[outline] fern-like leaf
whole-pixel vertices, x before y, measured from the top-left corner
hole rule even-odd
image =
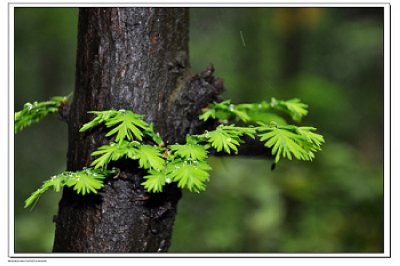
[[[36,102],[32,103],[26,103],[21,111],[15,113],[14,118],[15,126],[14,124],[15,131],[15,135],[19,131],[21,131],[24,127],[28,126],[33,122],[37,122],[44,117],[50,114],[59,113],[59,108],[61,107],[61,103],[57,101],[50,101],[46,102],[42,102],[40,103]]]
[[[106,136],[110,136],[117,133],[116,140],[119,144],[125,139],[130,141],[134,140],[134,135],[138,140],[142,140],[143,135],[144,135],[142,131],[149,131],[149,125],[142,120],[143,115],[134,114],[132,111],[127,111],[122,109],[118,111],[111,110],[107,111],[92,111],[88,113],[93,113],[97,116],[93,120],[83,125],[79,132],[83,132],[101,123],[105,123],[107,127],[115,127],[107,133]]]
[[[103,155],[92,162],[91,166],[95,166],[95,169],[102,168],[106,169],[108,164],[111,160],[116,160],[120,158],[120,157],[114,155],[114,153],[118,153],[119,155],[121,154],[121,150],[125,150],[126,149],[122,149],[124,145],[119,145],[115,143],[110,143],[110,145],[104,145],[98,148],[99,149],[91,154],[92,156],[96,156],[102,154],[104,154]]]
[[[263,125],[257,130],[262,131],[267,131],[267,133],[258,134],[261,136],[261,141],[266,141],[265,146],[272,148],[272,154],[276,155],[275,162],[279,161],[281,156],[286,157],[290,160],[292,159],[292,155],[298,159],[307,160],[311,160],[315,157],[314,152],[321,150],[320,145],[325,141],[321,135],[311,132],[316,128],[306,127],[298,127],[290,125],[286,126],[280,126],[270,127]]]
[[[207,170],[211,170],[211,168],[206,161],[197,161],[189,159],[190,160],[175,160],[167,165],[167,172],[168,174],[174,182],[178,182],[178,187],[183,188],[185,187],[192,191],[198,192],[205,189],[205,182],[209,177]]]
[[[286,129],[280,128],[264,128],[261,130],[268,131],[268,133],[260,134],[261,138],[261,142],[267,140],[265,144],[266,147],[272,148],[272,155],[276,155],[275,160],[276,164],[280,159],[281,155],[288,158],[290,160],[292,160],[292,154],[298,159],[309,160],[309,157],[305,151],[299,143],[303,143],[305,138]]]
[[[203,112],[199,117],[200,120],[206,121],[210,118],[211,118],[215,119],[216,117],[216,113],[215,115],[216,110],[212,106],[204,109],[203,108]]]
[[[64,185],[71,187],[73,186],[77,193],[84,195],[91,192],[96,194],[98,190],[103,187],[103,179],[105,179],[107,175],[114,174],[118,171],[116,169],[108,170],[97,170],[90,168],[84,168],[83,170],[76,172],[69,172],[71,171],[63,172],[62,174],[53,176],[48,180],[44,181],[43,185],[39,189],[32,193],[30,197],[25,201],[25,208],[31,205],[34,207],[42,194],[50,188],[52,188],[58,193]]]
[[[235,117],[237,117],[245,122],[247,122],[250,118],[247,114],[247,112],[240,109],[245,109],[243,105],[242,108],[237,108],[234,104],[230,104],[230,100],[228,100],[220,103],[216,103],[212,104],[207,108],[204,109],[202,114],[199,117],[200,121],[201,120],[207,121],[210,117],[214,119],[217,118],[221,120],[231,119]]]
[[[214,148],[219,152],[222,150],[229,154],[231,150],[237,151],[237,147],[235,146],[239,146],[239,142],[236,135],[231,135],[223,131],[220,130],[210,133],[211,136],[209,140],[213,148]]]
[[[323,137],[322,135],[311,132],[316,130],[316,128],[310,127],[296,127],[296,129],[295,129],[297,133],[303,136],[310,142],[314,144],[319,148],[321,144],[325,142]]]
[[[118,115],[118,112],[114,110],[109,110],[107,111],[90,111],[87,113],[92,113],[96,115],[96,117],[91,121],[85,124],[81,127],[80,132],[83,132],[96,126],[97,125],[102,123]]]
[[[184,159],[203,160],[207,158],[207,152],[204,146],[196,144],[197,145],[190,144],[187,144],[183,145],[170,145],[169,148],[176,153],[174,154],[177,155]]]
[[[162,189],[166,182],[168,177],[164,170],[156,170],[153,169],[149,170],[149,175],[144,176],[144,179],[146,179],[146,181],[142,183],[147,190],[154,193],[163,191]]]
[[[107,127],[117,126],[106,134],[106,136],[110,136],[117,133],[116,141],[120,143],[125,139],[132,141],[134,135],[138,140],[142,140],[143,132],[139,127],[145,130],[149,130],[148,124],[142,120],[143,115],[134,114],[134,113],[130,111],[120,110],[116,116],[112,120],[108,120],[106,123]]]
[[[98,190],[104,186],[102,180],[106,178],[104,174],[94,171],[90,171],[84,170],[76,173],[72,173],[68,176],[67,176],[65,184],[69,187],[73,187],[73,189],[77,191],[78,195],[79,194],[85,195],[87,193],[88,193],[92,192],[96,194]]]
[[[148,145],[141,145],[139,149],[138,150],[137,155],[139,158],[139,166],[146,169],[151,169],[149,168],[158,169],[163,169],[165,165],[165,161],[161,158],[162,156],[158,149],[152,146]]]
[[[307,115],[309,111],[305,109],[309,106],[308,105],[301,103],[299,99],[296,98],[285,101],[276,100],[275,98],[272,98],[271,103],[271,108],[287,112],[291,116],[294,121],[299,122],[301,121],[302,117]]]

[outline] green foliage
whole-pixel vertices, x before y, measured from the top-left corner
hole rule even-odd
[[[14,124],[15,130],[15,135],[19,131],[21,131],[24,127],[28,126],[33,122],[37,122],[44,117],[50,114],[60,113],[60,108],[63,101],[65,104],[69,96],[63,97],[57,96],[46,102],[42,102],[26,103],[22,111],[16,112],[14,117],[15,125]]]
[[[261,142],[266,140],[265,146],[271,148],[272,146],[272,154],[275,155],[276,154],[275,160],[276,164],[281,158],[281,154],[285,157],[292,161],[292,153],[297,159],[306,160],[304,161],[310,160],[311,161],[315,156],[313,152],[320,150],[320,144],[325,141],[322,136],[311,132],[311,130],[316,130],[315,128],[307,127],[285,126],[269,126],[263,125],[257,130],[261,131],[267,131],[267,133],[260,134],[261,138]]]
[[[321,150],[320,146],[324,141],[323,136],[312,132],[317,129],[310,127],[297,127],[292,125],[288,125],[285,121],[280,120],[266,111],[272,109],[282,111],[287,113],[291,116],[293,120],[299,122],[303,116],[307,115],[307,105],[300,102],[297,98],[286,101],[282,101],[272,98],[271,103],[263,102],[259,104],[246,104],[234,105],[227,101],[212,104],[210,107],[205,109],[199,118],[205,121],[211,118],[223,120],[236,118],[246,122],[254,122],[258,123],[259,127],[237,127],[220,125],[215,131],[206,133],[206,138],[218,152],[222,150],[228,153],[232,150],[236,151],[241,142],[240,138],[244,133],[254,138],[254,135],[261,137],[260,141],[266,141],[265,146],[271,148],[272,146],[272,153],[275,157],[276,164],[280,160],[281,156],[286,157],[291,160],[293,156],[301,160],[311,160],[315,157],[314,152]],[[266,125],[265,121],[269,121],[269,126]],[[279,125],[276,121],[280,121]],[[257,118],[257,120],[252,119]]]
[[[201,190],[205,190],[205,183],[209,178],[209,174],[206,170],[211,170],[211,168],[206,161],[200,160],[194,160],[190,158],[185,159],[177,158],[168,162],[164,169],[150,170],[149,173],[151,174],[143,177],[147,180],[141,184],[148,190],[154,192],[162,192],[162,187],[166,184],[164,183],[178,182],[178,187],[185,188],[185,187],[191,191],[200,192]]]
[[[186,144],[182,145],[170,145],[169,148],[171,151],[175,152],[175,155],[179,156],[182,158],[196,160],[201,160],[201,161],[206,159],[208,151],[206,150],[204,146],[196,144]]]
[[[200,192],[201,190],[205,190],[205,181],[209,179],[209,175],[207,171],[212,169],[205,160],[208,152],[203,145],[199,145],[188,135],[186,144],[182,145],[177,144],[168,146],[170,154],[164,167],[149,171],[150,175],[145,176],[146,181],[142,183],[148,191],[157,192],[162,192],[162,187],[165,183],[178,182],[178,187],[182,188],[186,188],[192,191]]]
[[[154,131],[154,127],[153,123],[150,123],[150,125],[148,129],[144,132],[144,134],[150,136],[154,142],[158,145],[164,144],[163,143],[162,139],[159,134],[160,133],[155,133]]]
[[[308,111],[305,109],[309,106],[308,105],[301,103],[299,99],[295,98],[287,101],[281,101],[277,100],[273,97],[271,103],[271,108],[287,112],[292,118],[295,122],[300,122],[302,117],[306,115],[307,115]]]
[[[110,170],[98,170],[90,168],[84,168],[83,170],[76,172],[67,171],[60,174],[61,175],[56,175],[45,181],[41,187],[37,191],[33,192],[31,196],[25,201],[25,208],[33,204],[32,208],[34,207],[42,194],[50,188],[54,188],[54,191],[59,192],[63,186],[73,187],[73,189],[77,191],[78,194],[84,195],[91,192],[96,193],[99,189],[103,187],[103,181],[107,175],[114,174],[118,171],[116,169]]]
[[[156,147],[148,145],[141,145],[138,152],[139,158],[139,166],[146,169],[161,169],[165,166],[165,162],[162,158],[161,160],[162,155],[158,149]]]
[[[211,168],[206,161],[198,161],[190,159],[184,160],[175,160],[168,164],[167,168],[167,172],[172,179],[173,182],[178,182],[178,187],[183,188],[187,188],[191,191],[198,192],[205,189],[205,181],[209,178],[209,174],[206,170],[211,170]]]
[[[229,100],[218,103],[211,104],[208,108],[205,108],[198,119],[206,121],[211,118],[222,120],[231,120],[236,118],[245,122],[261,122],[268,123],[272,121],[281,122],[280,124],[287,123],[279,117],[270,112],[274,110],[282,111],[290,115],[293,120],[297,122],[300,122],[303,116],[307,115],[308,111],[305,109],[309,106],[300,102],[300,100],[296,98],[285,101],[277,100],[272,97],[271,103],[263,102],[256,104],[243,104],[235,105],[231,104]]]
[[[211,117],[214,118],[218,118],[222,120],[230,119],[233,117],[237,117],[245,122],[246,122],[251,119],[250,118],[247,114],[247,113],[241,110],[245,108],[240,108],[240,106],[236,106],[236,108],[232,103],[231,105],[230,100],[227,100],[220,103],[215,103],[210,106],[210,109],[206,110],[205,111],[204,113],[199,116],[199,119],[207,121],[206,120]]]
[[[154,192],[161,192],[166,183],[177,182],[178,188],[186,188],[192,191],[200,192],[206,188],[205,182],[210,179],[208,171],[212,169],[206,161],[208,149],[213,148],[218,152],[237,153],[243,136],[247,135],[254,139],[258,136],[265,146],[271,148],[277,164],[281,157],[286,157],[290,160],[294,157],[301,160],[311,160],[315,157],[314,152],[321,150],[320,146],[324,141],[322,136],[312,132],[316,128],[290,126],[282,119],[275,115],[271,115],[271,110],[279,110],[287,113],[296,121],[300,121],[303,116],[307,114],[307,106],[296,99],[281,102],[273,98],[271,103],[247,104],[234,105],[227,101],[211,104],[198,118],[205,121],[211,118],[225,122],[212,131],[207,131],[199,135],[187,136],[185,144],[178,144],[165,146],[159,134],[154,132],[153,124],[149,125],[142,120],[143,116],[126,110],[90,111],[96,116],[93,120],[83,125],[80,132],[89,130],[101,124],[105,124],[110,130],[105,136],[115,136],[115,142],[100,147],[90,155],[94,157],[99,156],[90,165],[95,167],[76,172],[65,172],[44,182],[43,186],[36,191],[26,201],[25,207],[37,202],[41,194],[51,187],[56,191],[60,190],[62,186],[74,187],[78,194],[95,193],[103,186],[102,181],[107,175],[117,170],[107,170],[110,162],[122,159],[137,160],[140,167],[148,170],[149,175],[144,176],[145,181],[141,184],[148,190]],[[20,129],[29,123],[30,119],[38,119],[51,111],[56,112],[61,105],[59,101],[65,98],[55,97],[52,102],[31,105],[27,104],[24,110],[15,114],[16,120]],[[225,125],[230,121],[239,121],[255,123],[259,126],[250,125],[245,127],[238,127],[234,125]],[[153,140],[155,145],[142,144],[143,136],[148,136]]]
[[[143,176],[145,177],[143,178],[148,180],[142,183],[142,184],[148,191],[157,192],[162,192],[163,190],[163,186],[164,186],[166,182],[171,184],[171,180],[170,178],[167,174],[166,169],[161,169],[163,170],[157,169],[158,170],[150,169],[149,171],[149,175]]]
[[[108,164],[111,160],[115,161],[125,156],[134,159],[136,158],[137,150],[133,143],[128,143],[127,141],[123,141],[125,142],[119,144],[111,142],[110,145],[104,145],[98,148],[98,150],[94,152],[90,155],[95,156],[102,154],[104,154],[102,156],[93,161],[91,165],[96,167],[94,168],[96,169],[101,168],[106,169]]]
[[[143,134],[142,130],[150,130],[148,124],[142,120],[143,115],[134,114],[132,111],[127,111],[122,109],[118,111],[111,110],[107,111],[93,111],[88,113],[93,113],[97,115],[95,119],[88,123],[84,125],[80,130],[81,133],[99,124],[104,122],[107,127],[115,127],[105,135],[110,136],[117,133],[116,141],[120,143],[126,138],[129,140],[133,140],[133,134],[138,140],[142,140]],[[143,129],[139,129],[139,127]]]

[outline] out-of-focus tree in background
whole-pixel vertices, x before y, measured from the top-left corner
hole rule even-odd
[[[309,115],[303,119],[302,125],[317,127],[320,134],[324,135],[326,142],[313,162],[281,160],[275,170],[271,171],[271,161],[258,159],[222,158],[210,158],[210,164],[213,168],[207,190],[199,194],[185,191],[179,205],[170,252],[383,252],[383,97],[384,93],[383,72],[383,8],[195,8],[191,9],[190,57],[193,73],[204,71],[209,63],[214,63],[216,76],[224,78],[227,90],[223,96],[235,103],[268,101],[273,97],[284,100],[297,97],[309,106]],[[15,8],[15,111],[22,109],[24,103],[45,100],[57,95],[68,95],[74,89],[78,12],[78,8]],[[46,192],[32,211],[23,208],[25,199],[49,177],[66,170],[67,126],[55,117],[50,117],[27,128],[15,136],[15,216],[15,252],[51,252],[54,234],[53,216],[57,211],[61,193]]]

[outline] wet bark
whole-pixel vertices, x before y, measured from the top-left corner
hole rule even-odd
[[[89,166],[94,159],[91,155],[97,148],[110,142],[110,138],[105,137],[106,129],[100,126],[88,132],[79,133],[81,126],[93,119],[94,115],[86,112],[94,111],[126,109],[145,116],[144,121],[154,124],[155,131],[159,132],[165,143],[184,143],[186,134],[198,134],[215,125],[201,123],[197,118],[201,108],[218,99],[218,94],[224,91],[223,81],[212,76],[214,70],[212,64],[204,72],[194,77],[190,70],[188,43],[189,37],[189,12],[187,8],[80,8],[75,90],[68,119],[69,141],[67,159],[67,170],[75,171]],[[142,185],[144,172],[134,161],[122,161],[112,165],[121,169],[120,177],[116,179],[110,178],[98,194],[79,195],[71,189],[65,188],[59,206],[59,213],[55,216],[56,230],[53,252],[166,252],[170,244],[178,202],[182,192],[173,184],[166,186],[163,193],[148,193]]]

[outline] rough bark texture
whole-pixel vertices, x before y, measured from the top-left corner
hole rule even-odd
[[[144,120],[149,123],[154,123],[155,131],[159,132],[165,143],[184,143],[186,134],[199,134],[207,127],[214,126],[202,124],[197,118],[199,110],[217,99],[217,95],[224,91],[223,81],[212,76],[214,70],[212,65],[203,73],[193,76],[190,70],[188,50],[189,30],[189,12],[187,8],[81,8],[79,15],[78,48],[77,55],[75,91],[68,121],[69,127],[69,143],[67,159],[67,170],[75,171],[90,166],[94,158],[90,155],[99,147],[113,140],[105,137],[106,129],[100,126],[88,132],[80,133],[78,129],[95,117],[87,111],[117,110],[124,109],[145,115]],[[116,166],[122,170],[119,178],[107,180],[103,189],[97,194],[79,195],[71,189],[65,188],[59,206],[59,213],[55,216],[56,230],[53,252],[166,252],[170,244],[178,200],[181,196],[181,191],[173,184],[166,186],[163,193],[148,193],[142,186],[144,171],[138,168],[134,161],[123,161],[109,167]]]

